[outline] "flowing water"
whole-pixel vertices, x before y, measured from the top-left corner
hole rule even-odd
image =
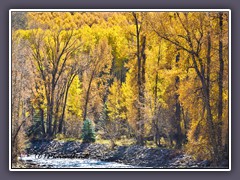
[[[42,158],[37,158],[33,155],[29,155],[31,156],[25,156],[20,158],[20,160],[28,164],[35,164],[41,166],[39,167],[52,168],[137,168],[137,167],[129,165],[122,164],[113,162],[106,162],[97,160],[89,159],[81,159],[59,158],[46,158],[40,157]]]

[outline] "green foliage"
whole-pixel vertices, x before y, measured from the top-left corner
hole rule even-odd
[[[33,121],[32,125],[27,128],[26,134],[30,139],[32,138],[39,139],[43,137],[43,135],[41,123],[41,119],[39,115],[40,114],[36,114],[35,116],[34,114]]]
[[[82,131],[82,135],[81,137],[83,141],[83,143],[88,143],[95,142],[95,134],[94,129],[90,120],[86,119],[87,120],[84,120]]]

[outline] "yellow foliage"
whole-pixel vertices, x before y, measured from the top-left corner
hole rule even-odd
[[[75,77],[69,89],[68,97],[67,102],[67,109],[68,115],[70,118],[73,114],[74,115],[76,116],[78,120],[81,119],[82,119],[82,105],[83,105],[82,100],[83,96],[82,93],[83,93],[81,87],[81,82],[80,82],[78,77]]]

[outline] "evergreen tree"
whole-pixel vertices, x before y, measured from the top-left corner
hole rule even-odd
[[[83,143],[86,143],[95,142],[95,134],[94,130],[92,126],[92,124],[90,120],[86,119],[83,124],[82,132],[82,136],[81,138],[83,139]]]

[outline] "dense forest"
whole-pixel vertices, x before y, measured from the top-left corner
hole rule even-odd
[[[142,146],[161,147],[182,150],[197,159],[207,159],[218,165],[224,154],[228,155],[228,141],[229,137],[228,126],[229,103],[228,94],[228,62],[228,38],[229,28],[227,12],[12,12],[12,44],[11,48],[12,58],[11,84],[12,154],[13,161],[24,149],[28,141],[35,139],[71,139],[82,141],[90,134],[89,142],[107,143],[113,147],[120,143],[137,144]]]

